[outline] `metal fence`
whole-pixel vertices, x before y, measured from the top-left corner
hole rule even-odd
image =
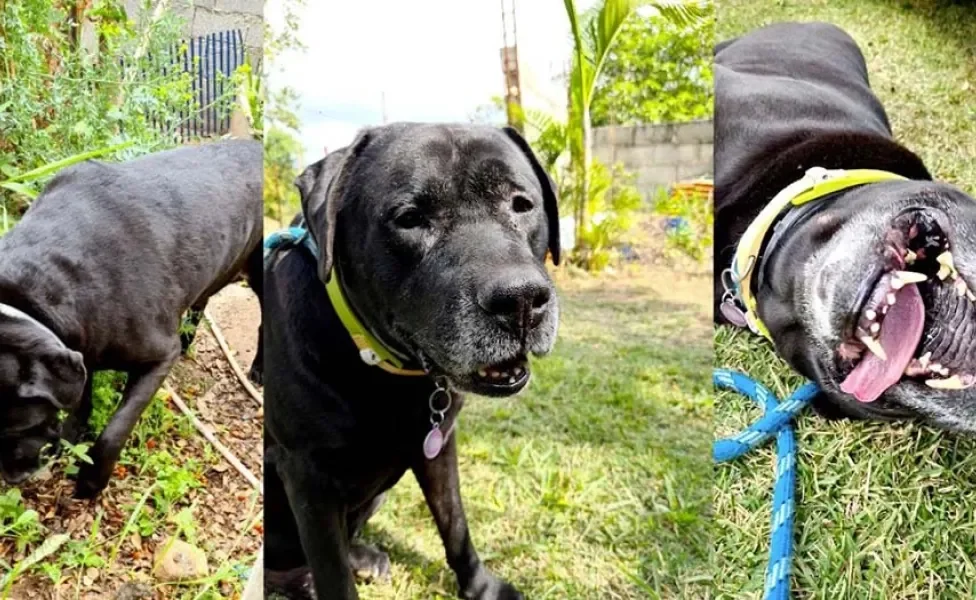
[[[182,142],[198,138],[225,134],[230,128],[230,111],[233,95],[230,78],[237,68],[245,63],[245,49],[242,31],[238,29],[218,32],[194,38],[180,44],[173,52],[168,68],[176,67],[191,75],[193,104],[180,114],[180,125],[177,132]]]

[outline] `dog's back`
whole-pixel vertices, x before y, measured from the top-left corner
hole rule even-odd
[[[716,186],[718,190],[730,188],[745,166],[761,162],[757,157],[782,140],[793,137],[799,140],[814,133],[859,132],[890,137],[890,127],[883,107],[870,89],[864,57],[852,38],[836,26],[823,23],[779,23],[720,44],[716,56],[716,91],[715,138]]]
[[[70,314],[86,316],[88,330],[105,333],[105,339],[86,339],[93,351],[109,351],[115,340],[108,331],[126,330],[135,335],[146,328],[146,320],[175,330],[180,312],[229,283],[245,267],[248,256],[260,247],[262,235],[262,145],[256,141],[227,141],[157,153],[124,163],[89,162],[66,169],[53,179],[17,225],[0,240],[0,252],[4,257],[3,279],[7,284],[25,291],[26,296],[55,298]],[[94,328],[90,321],[105,318],[106,322]]]

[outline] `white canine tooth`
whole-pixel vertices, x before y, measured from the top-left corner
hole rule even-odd
[[[901,279],[897,277],[893,277],[891,281],[891,287],[896,290],[899,290],[903,288],[905,284]]]
[[[870,328],[871,332],[876,334],[880,332],[880,328],[881,328],[880,324],[876,323],[873,323]]]
[[[860,337],[860,340],[871,352],[884,361],[887,361],[887,356],[882,346],[878,340],[868,336]]]
[[[933,379],[925,381],[926,385],[932,388],[946,390],[963,390],[973,386],[965,384],[957,374],[947,379]]]
[[[896,304],[897,300],[896,294],[892,293],[888,293],[886,296],[886,300],[888,305],[892,305]]]
[[[878,314],[875,310],[871,309],[869,309],[865,312],[865,316],[868,320],[873,321],[877,319]]]
[[[928,277],[924,274],[910,271],[896,271],[895,274],[896,278],[905,284],[920,283],[927,281]]]
[[[919,360],[920,363],[923,368],[927,368],[931,359],[932,355],[931,351],[926,353],[926,354],[922,356]]]

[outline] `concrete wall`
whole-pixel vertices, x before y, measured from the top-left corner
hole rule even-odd
[[[250,57],[255,64],[259,64],[263,53],[263,16],[264,0],[170,0],[168,10],[182,18],[186,22],[185,31],[187,36],[194,37],[231,29],[241,29],[246,47]],[[142,10],[143,0],[125,0],[128,17],[138,20],[144,17]]]
[[[607,164],[622,163],[629,172],[636,175],[635,184],[645,198],[652,198],[658,189],[667,187],[676,181],[705,176],[711,177],[713,172],[713,124],[711,120],[672,124],[598,127],[593,132],[593,157]]]

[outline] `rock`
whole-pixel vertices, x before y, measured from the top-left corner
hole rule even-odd
[[[157,548],[154,558],[154,572],[157,578],[162,581],[172,581],[201,578],[209,574],[206,555],[201,549],[182,541],[167,537]]]
[[[143,583],[133,582],[127,582],[119,589],[113,600],[136,600],[151,599],[154,595],[151,587]]]

